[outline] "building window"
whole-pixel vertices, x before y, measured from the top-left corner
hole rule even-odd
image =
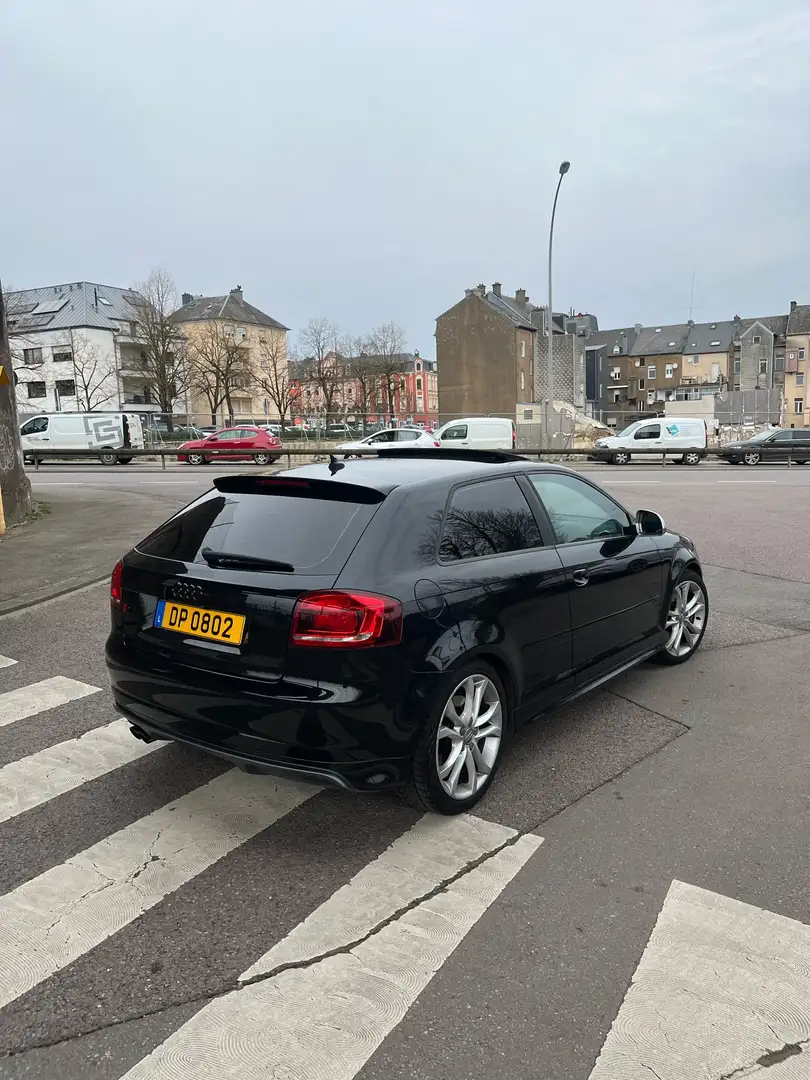
[[[752,337],[752,343],[756,345],[760,344],[761,342],[761,337],[760,335],[756,335]]]
[[[422,389],[422,380],[421,376],[416,378],[416,387],[417,391],[421,391]]]
[[[55,363],[72,362],[73,358],[72,351],[68,348],[57,346],[55,346],[53,352],[53,360]]]
[[[57,394],[61,397],[71,397],[75,396],[75,380],[57,380],[55,386]]]
[[[653,381],[656,377],[656,369],[655,365],[649,365],[647,369],[647,378]]]
[[[721,343],[720,340],[713,340],[709,343],[711,347],[719,347]]]
[[[522,369],[520,372],[520,387],[521,391],[525,391],[525,377],[524,372]]]
[[[767,374],[768,367],[768,363],[767,359],[759,359],[759,374],[763,375]]]
[[[618,381],[621,376],[621,369],[618,367],[613,367],[611,373],[611,377],[614,381]]]
[[[29,399],[41,399],[46,397],[46,385],[44,381],[27,382],[27,393]]]
[[[41,348],[27,348],[23,350],[23,361],[26,366],[36,366],[42,364],[43,361]]]
[[[674,364],[665,364],[665,378],[669,379],[674,376]]]
[[[526,348],[525,341],[521,341],[521,358],[525,358],[526,352]]]
[[[741,370],[741,361],[739,358],[735,358],[733,366],[733,370],[735,374],[740,374]]]
[[[645,388],[645,381],[642,377],[638,381],[638,389],[640,390],[644,390]]]
[[[804,386],[804,375],[803,371],[796,374],[796,386]]]
[[[798,358],[800,361],[805,359],[805,349],[801,347],[798,351]]]
[[[804,398],[795,398],[793,402],[794,414],[801,415],[804,410]]]
[[[619,403],[621,399],[622,395],[622,391],[618,389],[614,389],[612,392],[613,398],[612,396],[613,403]]]

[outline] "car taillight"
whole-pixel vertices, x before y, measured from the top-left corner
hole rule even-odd
[[[402,606],[399,601],[388,597],[357,592],[326,591],[306,594],[298,600],[293,611],[290,644],[297,646],[319,646],[349,648],[383,646],[397,644],[402,640]]]
[[[124,609],[123,600],[122,582],[123,574],[123,561],[119,559],[112,572],[110,586],[110,601],[112,606],[122,610]]]
[[[434,447],[437,448],[441,448],[441,444],[438,440],[434,440]]]
[[[514,427],[512,429],[512,448],[515,449],[516,447],[516,431]]]

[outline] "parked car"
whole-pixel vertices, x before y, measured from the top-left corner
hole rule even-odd
[[[515,423],[511,419],[492,417],[473,417],[451,421],[438,428],[433,434],[440,446],[452,449],[505,450],[515,449],[517,441]]]
[[[209,463],[219,458],[227,463],[240,461],[252,461],[259,465],[266,465],[276,460],[281,456],[282,446],[280,439],[262,428],[241,426],[223,429],[203,438],[186,442],[178,446],[177,460],[193,465]],[[246,451],[261,451],[255,454],[251,453],[238,454],[239,450]]]
[[[514,731],[537,716],[649,658],[674,666],[693,657],[707,628],[708,596],[695,546],[649,509],[631,513],[589,478],[557,466],[495,453],[388,449],[378,459],[304,466],[272,476],[239,475],[217,478],[215,486],[135,546],[114,568],[111,584],[111,630],[105,652],[115,702],[141,740],[173,739],[207,750],[245,769],[362,791],[401,787],[414,805],[447,814],[468,810],[486,793]]]
[[[78,450],[97,451],[99,460],[103,465],[128,464],[134,459],[125,451],[144,448],[144,432],[140,416],[134,413],[98,412],[77,413],[60,412],[51,414],[38,414],[26,419],[20,426],[21,444],[25,461],[31,461],[29,451],[37,451],[58,457],[61,450]]]
[[[436,448],[441,445],[434,436],[421,429],[406,427],[390,427],[377,432],[364,438],[345,442],[339,445],[336,449],[347,459],[355,455],[358,450],[381,448],[406,448],[423,447]]]
[[[593,457],[602,460],[606,459],[613,464],[624,465],[630,462],[633,451],[650,450],[659,450],[687,465],[698,465],[707,452],[707,427],[704,420],[692,418],[664,417],[635,421],[617,435],[598,439],[594,444],[594,450],[602,453],[594,453]]]
[[[761,432],[747,440],[729,443],[718,451],[719,455],[730,463],[735,464],[743,463],[750,466],[769,461],[774,462],[791,460],[797,464],[807,464],[810,460],[810,427],[796,429],[769,429]]]

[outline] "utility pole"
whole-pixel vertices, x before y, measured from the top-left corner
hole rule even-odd
[[[4,507],[0,517],[4,517],[6,526],[16,524],[25,519],[32,507],[32,500],[30,483],[25,473],[17,412],[16,397],[5,311],[5,301],[0,282],[0,498]]]
[[[553,317],[552,272],[553,235],[557,203],[563,176],[570,170],[570,162],[564,160],[559,167],[559,178],[554,199],[550,224],[548,251],[548,300],[547,323],[547,371],[545,432],[546,436],[546,445],[549,450],[553,446],[552,425],[554,414],[553,403],[554,395],[553,348]]]

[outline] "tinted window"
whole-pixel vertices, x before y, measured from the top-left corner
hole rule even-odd
[[[385,443],[395,441],[396,435],[396,431],[383,431],[367,440],[370,444]]]
[[[575,477],[537,474],[530,478],[547,511],[559,543],[562,544],[597,538],[622,535],[632,526],[628,514],[606,495]]]
[[[475,484],[458,489],[453,496],[445,517],[439,557],[450,561],[521,550],[542,544],[536,520],[516,480],[512,478],[504,478]]]
[[[206,564],[200,553],[203,547],[235,554],[264,557],[291,564],[297,571],[338,572],[377,507],[348,502],[271,493],[251,494],[221,493],[214,490],[193,503],[163,525],[137,546],[144,553],[168,559]]]
[[[21,428],[21,435],[27,435],[44,432],[48,429],[49,422],[47,417],[37,417],[24,424]]]
[[[442,441],[447,440],[462,440],[467,438],[467,425],[455,425],[444,432],[441,437]]]
[[[661,437],[661,426],[657,424],[641,428],[634,434],[634,440],[651,439],[656,439]]]
[[[771,441],[774,443],[787,443],[792,441],[793,433],[790,429],[776,432]]]

